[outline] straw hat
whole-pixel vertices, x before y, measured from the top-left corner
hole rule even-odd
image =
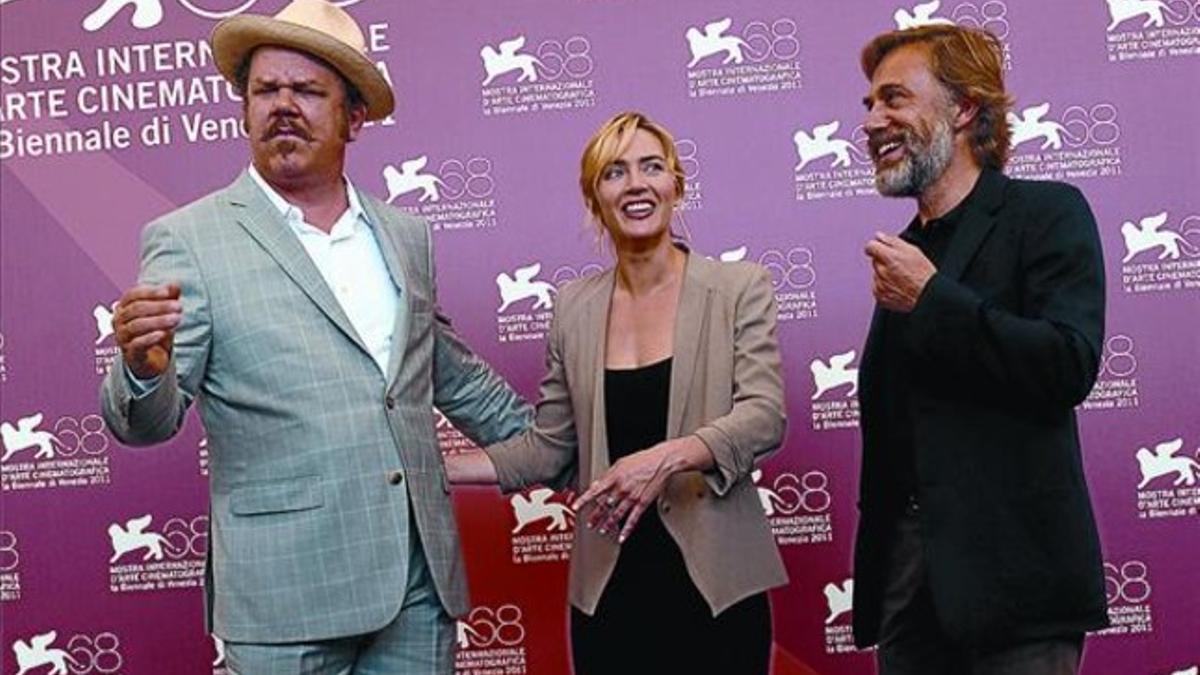
[[[247,55],[260,46],[278,46],[308,53],[326,62],[357,87],[367,103],[367,120],[377,120],[387,116],[394,110],[394,98],[390,85],[367,56],[363,32],[349,14],[326,0],[294,0],[273,17],[245,14],[225,19],[214,28],[211,39],[216,65],[221,74],[231,82],[236,83],[236,71]]]

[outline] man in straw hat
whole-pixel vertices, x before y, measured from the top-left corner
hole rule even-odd
[[[140,280],[121,297],[112,323],[122,356],[102,386],[102,407],[114,435],[132,446],[163,442],[178,432],[189,404],[198,397],[211,457],[211,537],[207,599],[210,627],[226,644],[228,666],[235,673],[451,673],[454,620],[469,609],[455,519],[434,428],[434,405],[480,445],[502,440],[528,424],[529,407],[461,342],[438,311],[428,225],[355,190],[343,174],[346,146],[358,136],[365,121],[381,119],[394,109],[391,88],[365,54],[363,34],[348,14],[325,0],[295,0],[274,17],[242,15],[221,22],[211,36],[218,69],[242,91],[252,164],[233,184],[152,222],[144,231]]]

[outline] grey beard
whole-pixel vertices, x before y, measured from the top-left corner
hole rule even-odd
[[[875,179],[876,188],[881,195],[893,197],[915,197],[921,194],[942,175],[949,164],[953,151],[953,137],[948,122],[938,119],[932,130],[932,136],[928,145],[922,144],[907,133],[906,144],[907,156],[896,166],[882,171],[877,169]]]

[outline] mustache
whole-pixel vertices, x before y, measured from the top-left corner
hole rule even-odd
[[[269,140],[282,136],[291,136],[307,141],[311,140],[311,134],[304,126],[293,119],[282,117],[275,117],[261,135],[260,140],[265,141]]]

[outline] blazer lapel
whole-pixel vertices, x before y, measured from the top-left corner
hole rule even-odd
[[[283,270],[335,325],[355,344],[365,352],[370,353],[339,304],[302,244],[284,221],[278,211],[269,201],[246,171],[227,191],[227,199],[233,210],[235,219],[263,248]]]
[[[711,289],[703,277],[703,267],[710,263],[689,252],[683,282],[679,294],[673,339],[673,354],[667,424],[667,438],[680,436],[683,418],[696,367],[696,361],[702,344],[707,344],[708,317],[710,313]]]
[[[974,202],[960,223],[959,230],[953,237],[937,271],[954,280],[960,279],[983,242],[996,224],[995,212],[1001,204],[1007,180],[1001,173],[993,170],[983,170],[975,188]]]
[[[615,281],[615,267],[605,271],[605,277],[599,285],[600,291],[587,299],[586,319],[583,326],[584,354],[591,348],[591,367],[583,370],[594,378],[592,385],[592,414],[590,475],[583,478],[590,481],[603,474],[609,466],[606,420],[605,385],[606,345],[608,318]],[[580,484],[582,489],[586,489],[587,485]]]
[[[397,293],[397,309],[394,323],[386,377],[389,388],[397,380],[401,367],[401,361],[407,349],[407,342],[411,312],[411,294],[404,289],[411,287],[405,273],[406,267],[403,263],[404,257],[424,248],[409,242],[404,242],[400,227],[394,225],[387,217],[386,210],[377,208],[374,201],[359,193],[361,203],[368,216],[385,264]]]

